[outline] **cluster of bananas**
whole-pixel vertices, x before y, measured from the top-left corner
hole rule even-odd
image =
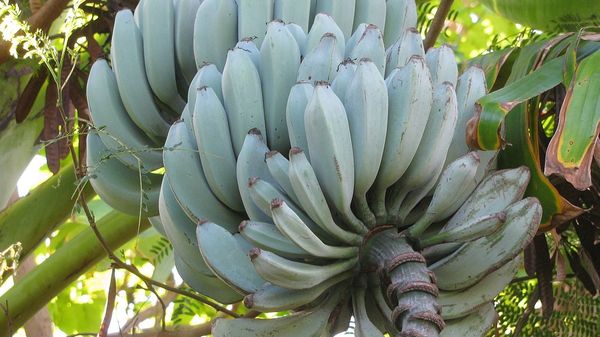
[[[521,262],[517,257],[536,232],[542,213],[537,199],[522,199],[530,177],[526,168],[492,172],[494,152],[470,152],[465,142],[466,122],[474,115],[475,101],[486,93],[483,70],[469,67],[460,77],[452,50],[445,46],[424,51],[420,34],[414,28],[417,15],[414,0],[252,0],[142,0],[135,12],[118,12],[112,37],[111,66],[103,59],[93,64],[88,83],[88,99],[96,131],[88,136],[90,181],[100,196],[112,206],[126,212],[150,216],[155,227],[173,243],[177,271],[193,289],[222,303],[234,303],[243,299],[246,306],[264,312],[295,311],[279,319],[218,319],[213,328],[214,336],[329,336],[347,329],[352,316],[356,336],[383,336],[385,332],[402,336],[482,336],[497,318],[491,301],[513,277]],[[164,165],[165,175],[152,173]]]

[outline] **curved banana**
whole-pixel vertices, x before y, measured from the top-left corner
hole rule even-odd
[[[144,173],[138,170],[133,170],[121,163],[105,146],[96,132],[89,132],[87,136],[87,155],[86,162],[89,180],[92,186],[101,199],[114,208],[122,212],[129,214],[149,217],[158,215],[158,203],[160,184],[163,176],[151,173]]]
[[[337,72],[338,72],[335,78],[331,84],[331,87],[334,92],[339,98],[344,99],[346,96],[346,91],[351,82],[354,77],[355,72],[357,67],[355,63],[350,59],[345,59],[338,67]]]
[[[445,243],[463,243],[479,239],[485,236],[489,236],[495,233],[505,224],[506,218],[506,212],[499,212],[493,214],[485,215],[475,218],[470,219],[456,227],[449,229],[443,229],[437,233],[423,236],[423,237],[419,239],[418,244],[422,248]]]
[[[529,169],[523,166],[518,168],[498,171],[490,175],[478,185],[474,191],[445,225],[443,229],[450,229],[458,226],[469,219],[502,211],[505,208],[521,199],[529,182],[530,174]]]
[[[352,277],[351,272],[346,272],[337,275],[311,288],[305,289],[290,289],[277,286],[270,283],[266,283],[259,289],[255,293],[247,295],[244,299],[244,304],[247,308],[264,312],[277,312],[281,311],[292,310],[311,303],[315,301],[332,287],[339,283]]]
[[[333,207],[339,211],[344,219],[355,231],[360,232],[364,231],[364,225],[353,213],[351,209],[351,202],[354,190],[354,161],[350,129],[346,111],[342,103],[327,83],[317,83],[314,93],[305,111],[305,127],[309,150],[312,158],[320,158],[311,163],[318,180],[326,197]]]
[[[417,10],[415,0],[387,0],[386,3],[387,6],[386,10],[386,14],[384,36],[384,41],[386,48],[394,44],[405,32],[409,28],[417,26]]]
[[[464,289],[478,282],[488,274],[498,269],[519,254],[531,240],[535,234],[540,222],[542,210],[540,205],[536,198],[527,198],[513,204],[506,208],[506,224],[502,229],[492,235],[468,243],[448,257],[437,262],[428,268],[436,274],[439,288],[445,290],[455,290]],[[460,273],[455,272],[460,269]]]
[[[244,210],[237,184],[236,175],[236,159],[231,140],[227,115],[219,99],[212,89],[208,87],[198,89],[193,116],[194,133],[202,167],[207,182],[215,196],[223,203],[234,211],[240,212]]]
[[[339,259],[350,258],[358,254],[358,247],[343,247],[327,245],[311,230],[299,215],[282,200],[274,200],[271,204],[271,211],[274,223],[280,231],[298,246],[316,257]]]
[[[330,15],[338,25],[346,38],[350,37],[352,33],[353,24],[355,12],[355,1],[339,0],[317,0],[316,7],[316,13],[324,13]]]
[[[234,46],[238,41],[237,14],[237,8],[235,0],[204,0],[198,9],[194,25],[193,41],[193,45],[196,67],[199,68],[206,64],[215,64],[221,72],[224,66],[228,50]]]
[[[180,256],[175,255],[175,266],[178,273],[185,282],[193,289],[199,293],[214,299],[223,304],[230,304],[239,302],[244,296],[236,292],[221,280],[215,276],[209,276],[199,272],[179,257]]]
[[[383,33],[385,30],[386,11],[387,9],[386,4],[386,0],[356,0],[355,8],[354,25],[353,29],[356,31],[359,25],[363,23],[376,25]]]
[[[446,167],[441,176],[434,191],[432,199],[427,207],[424,215],[419,218],[419,220],[408,229],[408,236],[415,238],[422,234],[431,224],[442,220],[448,217],[458,210],[458,209],[475,189],[479,182],[476,178],[476,174],[480,163],[478,152],[473,151],[459,158]]]
[[[329,33],[335,36],[337,43],[337,51],[339,58],[344,58],[346,41],[344,34],[332,17],[324,13],[318,13],[314,18],[314,22],[312,23],[307,35],[306,44],[303,55],[307,55],[313,51],[319,45],[322,38],[325,34]]]
[[[520,255],[518,257],[508,262],[503,266],[497,270],[489,274],[476,284],[468,288],[461,291],[441,291],[437,301],[442,307],[442,317],[449,320],[466,316],[470,314],[480,306],[488,302],[492,302],[497,295],[508,285],[517,272],[523,261]]]
[[[267,23],[273,21],[274,0],[236,0],[238,9],[238,38],[252,37],[256,37],[256,44],[260,46],[265,36],[266,26]]]
[[[176,75],[175,34],[175,10],[173,1],[155,0],[145,0],[144,10],[141,15],[141,30],[143,38],[144,62],[149,84],[157,98],[168,106],[175,116],[180,115],[186,103],[180,96],[177,86]]]
[[[258,274],[271,283],[289,289],[308,289],[317,285],[327,280],[354,268],[357,265],[358,257],[337,261],[329,264],[317,265],[289,260],[270,252],[254,248],[249,253],[252,262]]]
[[[278,19],[283,21],[287,23],[293,23],[301,27],[304,32],[309,32],[309,20],[310,14],[311,0],[275,0],[274,9],[274,19]]]
[[[222,75],[214,64],[206,64],[201,67],[193,78],[189,88],[188,95],[188,107],[195,107],[195,103],[198,90],[203,87],[210,87],[217,96],[223,105],[222,82]]]
[[[234,232],[242,219],[241,215],[224,206],[214,195],[206,179],[193,137],[188,133],[184,123],[176,122],[171,128],[164,147],[163,157],[170,185],[178,202],[187,215],[196,223],[202,220],[214,221]]]
[[[381,75],[383,77],[385,73],[386,61],[386,51],[383,42],[383,38],[381,32],[378,27],[372,24],[370,24],[365,27],[365,31],[358,40],[357,43],[349,54],[350,58],[354,60],[370,59],[375,64]]]
[[[457,124],[447,156],[446,164],[452,162],[458,158],[469,152],[469,148],[466,142],[466,129],[468,121],[473,117],[476,107],[476,101],[487,93],[485,75],[484,71],[479,67],[473,66],[464,71],[458,79],[456,90],[458,111],[458,115]]]
[[[250,56],[250,57],[254,64],[257,70],[260,74],[261,62],[261,56],[259,48],[255,42],[256,37],[245,37],[238,42],[235,47],[243,50],[247,52]]]
[[[238,48],[234,48],[227,53],[227,60],[223,71],[222,84],[224,106],[227,111],[232,142],[236,155],[239,155],[244,141],[245,136],[250,129],[257,128],[264,134],[265,132],[265,119],[260,76],[257,69],[248,52]]]
[[[197,71],[194,55],[193,44],[194,25],[197,11],[200,5],[203,0],[178,0],[175,4],[175,53],[177,64],[178,73],[185,81],[188,87]]]
[[[281,233],[274,224],[261,222],[249,221],[243,221],[239,227],[240,234],[250,243],[258,248],[266,250],[287,258],[296,259],[307,259],[312,258],[310,254],[298,246],[288,238]]]
[[[361,23],[356,29],[350,37],[350,38],[346,40],[345,55],[346,59],[350,58],[350,55],[360,39],[361,39],[365,32],[369,24],[365,23]]]
[[[265,156],[265,161],[267,165],[269,171],[274,180],[278,183],[288,197],[292,199],[296,204],[300,204],[291,184],[290,177],[288,176],[289,166],[289,161],[280,153],[276,151],[269,151]]]
[[[355,326],[354,333],[356,337],[384,337],[384,335],[373,323],[370,319],[366,306],[366,285],[362,285],[354,285],[352,289],[352,295],[353,313],[355,321]]]
[[[424,132],[431,109],[433,91],[428,70],[423,59],[419,57],[413,57],[406,65],[398,70],[392,78],[388,78],[388,95],[389,99],[388,120],[388,126],[384,151],[379,171],[372,190],[373,196],[371,206],[378,220],[386,216],[385,200],[387,189],[400,179],[412,161]]]
[[[212,334],[215,337],[259,337],[272,335],[275,330],[278,337],[318,336],[322,336],[327,331],[330,318],[334,310],[338,305],[341,295],[336,291],[331,291],[328,296],[323,302],[311,309],[283,317],[272,319],[250,319],[246,318],[234,319],[217,319],[213,325]]]
[[[206,263],[213,272],[226,283],[242,294],[252,293],[258,290],[265,282],[256,272],[251,263],[247,253],[243,251],[232,234],[222,227],[212,222],[205,222],[199,224],[196,229],[198,244],[203,257]]]
[[[362,242],[362,236],[342,229],[334,220],[322,190],[312,167],[301,149],[293,147],[290,151],[289,179],[300,204],[302,208],[310,217],[317,224],[325,231],[338,240],[345,243],[356,246]],[[359,233],[366,233],[366,227],[365,229]]]
[[[260,58],[261,62],[260,75],[263,98],[265,121],[267,133],[267,143],[270,149],[282,152],[287,151],[290,147],[290,141],[286,121],[286,105],[291,88],[295,84],[301,56],[299,48],[295,40],[282,21],[274,21],[268,24],[265,38],[260,50]]]
[[[258,177],[271,183],[277,184],[271,176],[267,165],[264,159],[269,150],[263,140],[261,133],[258,129],[252,129],[246,136],[240,153],[237,159],[236,171],[238,187],[246,213],[250,220],[262,222],[271,222],[270,213],[263,212],[253,201],[250,190],[248,187],[248,181],[254,177]]]
[[[329,82],[333,81],[336,76],[338,66],[343,60],[337,51],[339,48],[339,42],[334,34],[330,33],[325,33],[322,38],[318,46],[306,55],[299,67],[297,79],[299,81],[309,81],[314,83],[322,81]]]
[[[291,88],[286,107],[286,122],[291,146],[300,148],[307,152],[308,152],[308,144],[305,129],[305,111],[309,101],[311,99],[314,89],[313,85],[308,81],[302,81],[297,83]]]
[[[377,176],[383,155],[387,129],[388,116],[388,92],[382,75],[376,64],[367,59],[362,59],[358,65],[353,79],[347,88],[344,100],[349,125],[354,158],[360,158],[360,160],[354,160],[354,201],[356,211],[362,219],[368,226],[373,227],[376,220],[369,207],[366,194],[373,184]]]
[[[301,55],[305,55],[305,51],[307,38],[306,31],[302,27],[297,24],[293,23],[288,23],[287,22],[286,27],[295,39],[301,53]]]
[[[434,87],[442,83],[447,82],[452,83],[453,86],[456,87],[458,75],[458,67],[453,50],[448,45],[443,45],[438,48],[430,48],[427,52],[425,57],[427,65],[430,70]]]
[[[158,143],[162,143],[168,132],[170,124],[164,118],[162,113],[155,104],[153,94],[149,84],[144,65],[144,54],[141,34],[135,24],[131,10],[121,10],[116,14],[111,43],[111,60],[123,104],[134,123],[141,129],[153,140]]]
[[[141,168],[145,171],[152,171],[162,166],[162,153],[156,149],[153,143],[132,121],[126,111],[120,97],[115,76],[107,62],[99,58],[93,65],[90,71],[86,90],[89,108],[92,119],[102,141],[111,152],[124,164],[133,169]]]
[[[402,67],[407,64],[412,57],[416,56],[425,58],[425,54],[422,37],[418,31],[414,28],[409,28],[398,41],[395,42],[386,52],[386,70],[385,72],[386,78],[390,75],[393,70],[399,67]]]
[[[456,125],[457,115],[456,95],[452,84],[445,82],[435,88],[433,96],[433,103],[427,124],[416,153],[408,168],[400,179],[392,188],[392,196],[388,212],[397,214],[407,194],[421,186],[425,185],[431,181],[436,182],[442,169],[453,132]],[[424,197],[428,190],[422,196]]]
[[[498,319],[498,315],[495,310],[493,303],[486,303],[477,308],[474,313],[466,317],[454,320],[448,320],[446,323],[446,327],[440,332],[440,337],[453,337],[457,336],[466,337],[477,337],[484,336],[495,323]]]

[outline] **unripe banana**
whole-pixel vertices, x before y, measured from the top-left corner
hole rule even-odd
[[[386,52],[386,79],[394,69],[406,65],[413,56],[417,56],[425,58],[425,53],[421,36],[419,32],[414,28],[409,28],[400,39],[397,40]]]
[[[216,275],[240,293],[245,294],[252,293],[258,290],[265,281],[257,274],[246,252],[242,250],[238,243],[232,234],[222,227],[212,222],[204,222],[197,225],[196,232],[199,247],[203,257],[207,264]]]
[[[478,152],[471,152],[456,160],[446,167],[442,174],[434,191],[432,199],[429,204],[425,213],[416,223],[412,225],[408,231],[410,237],[417,237],[422,233],[433,223],[441,221],[456,212],[474,190],[479,182],[476,178],[476,174],[480,163]]]
[[[256,45],[261,45],[265,35],[267,23],[273,21],[273,16],[274,0],[236,0],[238,9],[238,38],[251,37],[256,37]]]
[[[486,215],[476,218],[470,219],[456,227],[450,229],[442,230],[440,232],[426,236],[419,240],[419,247],[429,247],[435,245],[454,242],[459,243],[463,243],[476,240],[482,237],[491,235],[497,232],[504,224],[506,220],[506,212],[493,213],[495,214]]]
[[[355,1],[339,0],[317,0],[316,13],[325,13],[331,16],[338,25],[346,38],[350,37],[352,33],[355,9]]]
[[[455,88],[457,83],[458,71],[457,64],[453,50],[448,45],[443,45],[438,48],[430,48],[426,54],[426,61],[427,65],[430,70],[434,86],[438,85],[444,82],[450,82]]]
[[[302,27],[294,23],[288,23],[287,22],[286,27],[288,30],[292,35],[296,41],[300,50],[301,54],[301,55],[305,55],[305,53],[307,38],[306,31],[302,29]]]
[[[377,178],[372,190],[373,195],[372,208],[379,220],[386,216],[385,201],[387,189],[400,179],[410,164],[416,152],[425,128],[431,110],[432,100],[432,87],[429,72],[423,59],[418,57],[413,57],[406,66],[400,68],[388,82],[389,109],[388,114],[388,125],[385,148]]]
[[[194,133],[201,163],[207,182],[215,196],[223,203],[234,211],[242,212],[244,209],[237,185],[236,174],[236,158],[233,149],[226,112],[217,96],[211,88],[203,87],[198,90],[193,116]]]
[[[238,187],[246,213],[250,220],[262,222],[271,222],[270,214],[262,211],[258,208],[252,199],[250,191],[248,187],[248,181],[254,177],[258,177],[269,182],[276,184],[269,171],[264,159],[269,150],[264,142],[261,134],[258,129],[252,129],[246,136],[242,149],[237,159],[236,173],[237,177]]]
[[[175,10],[173,1],[155,0],[143,0],[146,2],[141,17],[142,22],[141,29],[143,39],[144,61],[149,83],[153,91],[157,98],[168,106],[175,116],[179,116],[185,105],[185,101],[180,97],[177,86],[176,75],[175,34]]]
[[[451,83],[445,82],[434,89],[432,109],[422,138],[415,155],[408,168],[402,177],[392,188],[392,193],[388,211],[393,213],[399,211],[403,201],[408,193],[431,181],[437,181],[438,176],[441,172],[443,165],[454,129],[456,125],[457,115],[457,107],[455,91]],[[420,197],[424,197],[429,190],[427,189]],[[404,215],[409,214],[406,211]]]
[[[339,259],[350,258],[357,255],[358,251],[358,247],[343,247],[327,245],[315,234],[292,208],[290,208],[286,202],[280,199],[277,199],[271,202],[271,211],[274,223],[281,232],[297,245],[304,250],[316,257],[335,259]]]
[[[265,161],[267,165],[269,171],[274,180],[275,180],[287,195],[289,197],[298,205],[300,204],[291,184],[290,177],[288,176],[289,166],[289,161],[280,153],[276,151],[269,151],[265,156]]]
[[[251,250],[249,254],[252,262],[257,272],[266,280],[274,284],[285,288],[294,289],[308,289],[336,276],[354,268],[357,263],[358,257],[337,261],[329,264],[317,265],[289,260],[272,253],[255,248]]]
[[[194,77],[190,85],[188,95],[188,103],[189,107],[195,107],[195,103],[198,90],[203,87],[210,87],[217,96],[223,105],[223,97],[221,84],[222,80],[222,75],[214,64],[207,64],[200,68]]]
[[[354,161],[354,196],[355,208],[365,223],[371,227],[375,225],[375,216],[371,213],[367,201],[366,194],[376,179],[383,154],[387,130],[388,110],[388,92],[380,70],[375,63],[367,59],[362,59],[359,63],[352,81],[346,91],[344,102],[349,124],[354,158],[361,159]]]
[[[248,52],[238,48],[234,48],[228,52],[227,60],[223,72],[222,85],[224,105],[227,112],[233,145],[236,155],[239,155],[246,134],[250,129],[257,128],[264,134],[265,130],[265,119],[260,76]]]
[[[162,143],[169,130],[169,123],[163,118],[163,114],[155,104],[153,95],[149,85],[144,64],[144,55],[141,35],[133,20],[133,14],[128,10],[121,10],[116,15],[111,44],[111,59],[116,78],[123,103],[133,122],[151,138],[158,143]]]
[[[289,289],[277,286],[270,283],[266,283],[255,293],[247,295],[244,299],[244,303],[247,308],[264,312],[274,312],[290,310],[309,304],[317,299],[324,293],[337,284],[351,277],[351,272],[345,272],[337,275],[311,288],[305,289]]]
[[[324,81],[329,82],[333,81],[336,75],[338,66],[343,60],[339,52],[340,44],[335,35],[326,32],[323,36],[318,46],[305,56],[298,70],[297,81],[308,81],[315,82]]]
[[[355,230],[361,231],[364,225],[352,212],[350,206],[353,194],[355,176],[353,150],[347,114],[342,103],[327,83],[317,83],[314,93],[306,109],[305,116],[305,127],[309,150],[312,158],[319,158],[311,163],[317,177],[325,195],[333,207],[339,211],[346,222]]]
[[[251,244],[258,248],[266,250],[287,258],[296,259],[309,259],[313,257],[310,254],[298,246],[288,238],[281,233],[274,224],[270,223],[257,222],[253,221],[243,221],[239,227],[240,234]]]
[[[415,0],[386,0],[386,6],[387,4],[384,36],[384,41],[386,48],[394,44],[404,33],[408,28],[417,26],[417,10]]]
[[[265,120],[267,135],[267,142],[270,149],[282,152],[287,151],[290,147],[290,142],[286,120],[286,105],[291,88],[295,84],[301,56],[299,47],[292,35],[286,28],[284,23],[277,21],[272,21],[268,26],[266,35],[260,51],[261,63],[261,81],[263,96]]]
[[[439,288],[445,290],[455,290],[464,289],[473,285],[478,282],[491,272],[497,270],[520,253],[536,233],[542,214],[541,206],[536,198],[527,198],[513,204],[506,208],[506,224],[495,234],[467,243],[453,254],[433,264],[429,267],[436,275]],[[457,270],[462,271],[457,274]]]
[[[194,55],[193,44],[194,25],[197,11],[200,5],[203,0],[178,0],[175,4],[175,53],[177,61],[178,73],[184,80],[188,87],[197,71]]]
[[[319,45],[322,38],[326,33],[330,33],[335,36],[337,43],[337,52],[339,53],[339,57],[343,59],[345,52],[346,39],[343,32],[331,16],[324,13],[319,13],[314,17],[314,21],[307,35],[306,44],[303,55],[306,55],[310,53]]]
[[[369,24],[374,24],[383,32],[385,31],[386,9],[386,0],[356,0],[354,22],[354,30],[356,30],[360,24],[364,23]]]
[[[355,72],[357,65],[350,59],[345,59],[338,67],[338,72],[335,78],[331,84],[331,87],[337,96],[342,98],[346,97],[346,91],[351,82],[354,77]]]
[[[188,133],[184,123],[176,122],[171,128],[164,147],[163,157],[170,185],[177,200],[187,215],[195,221],[206,220],[214,221],[227,228],[233,232],[237,230],[237,226],[242,220],[241,216],[225,206],[215,197],[209,186],[204,173],[193,136]]]
[[[297,83],[291,88],[286,107],[286,122],[290,139],[291,146],[303,149],[308,157],[308,144],[305,129],[305,111],[314,91],[314,88],[311,82],[307,81],[302,81]]]
[[[349,232],[341,228],[334,220],[318,181],[313,169],[302,150],[298,148],[291,148],[290,153],[289,178],[300,205],[305,212],[310,216],[312,220],[324,230],[342,242],[353,245],[359,245],[362,241],[362,236]]]
[[[160,184],[163,176],[150,173],[144,173],[138,170],[133,170],[126,166],[113,156],[103,143],[97,133],[89,132],[87,138],[87,153],[86,164],[89,170],[88,175],[91,185],[99,196],[108,204],[112,207],[125,213],[140,216],[154,216],[158,215],[158,203]]]
[[[470,337],[475,337],[484,336],[497,321],[498,319],[498,315],[495,310],[493,303],[489,302],[482,305],[475,310],[473,314],[459,319],[452,320],[448,320],[445,328],[440,332],[440,337],[453,337],[457,336]]]
[[[193,44],[196,67],[199,68],[206,64],[215,64],[219,70],[222,70],[225,64],[225,60],[228,50],[234,46],[238,40],[237,11],[235,0],[204,0],[198,9],[194,26],[194,39]]]
[[[309,23],[311,0],[275,0],[274,9],[274,18],[279,19],[287,23],[293,23],[301,27],[304,32],[309,32]]]
[[[370,59],[376,66],[382,77],[384,76],[386,63],[386,53],[381,32],[375,25],[369,24],[366,28],[362,36],[358,40],[356,45],[352,50],[349,57],[354,60]]]
[[[366,307],[366,285],[359,285],[354,286],[352,289],[352,295],[353,313],[355,321],[355,327],[354,332],[356,337],[384,337],[383,333],[372,322],[369,317],[369,312]]]
[[[115,76],[105,60],[99,59],[93,64],[88,78],[87,91],[88,104],[91,116],[95,126],[99,130],[99,135],[102,141],[114,154],[121,162],[133,169],[141,168],[145,171],[152,171],[162,166],[162,154],[155,149],[152,141],[133,123],[126,111],[120,97]]]
[[[248,52],[256,68],[260,74],[261,62],[261,56],[259,48],[255,42],[257,37],[244,37],[236,44],[235,48],[238,48]]]
[[[361,23],[356,29],[353,33],[350,38],[346,40],[345,57],[350,59],[350,55],[357,44],[358,42],[364,34],[369,24],[365,23]]]

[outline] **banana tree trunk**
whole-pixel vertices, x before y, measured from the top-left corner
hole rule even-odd
[[[41,308],[61,291],[73,282],[81,275],[107,255],[90,227],[81,233],[61,247],[56,252],[17,283],[0,298],[0,337],[10,336]],[[113,211],[98,221],[97,226],[103,237],[111,249],[115,250],[149,227],[148,220],[143,220],[139,226],[138,218]]]
[[[0,251],[4,250],[13,244],[20,242],[22,247],[21,255],[22,259],[30,252],[59,224],[63,222],[71,215],[76,199],[77,179],[72,165],[67,165],[58,174],[53,176],[36,188],[27,196],[21,199],[0,213]],[[87,201],[95,194],[91,187],[86,186],[81,193]]]

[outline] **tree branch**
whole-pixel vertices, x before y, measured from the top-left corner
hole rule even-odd
[[[45,32],[47,32],[52,22],[58,18],[58,17],[66,7],[69,1],[70,0],[49,0],[27,20],[30,26],[33,31],[40,29]],[[9,42],[0,39],[0,64],[12,59],[9,52],[11,45]]]
[[[446,18],[450,10],[454,0],[441,0],[440,3],[424,41],[424,47],[425,51],[434,46],[437,39],[439,35],[444,27]]]

